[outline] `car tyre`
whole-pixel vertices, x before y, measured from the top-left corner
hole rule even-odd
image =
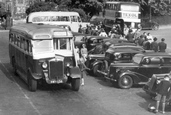
[[[93,68],[93,75],[95,75],[97,77],[101,76],[100,75],[100,74],[97,70],[101,69],[100,68],[100,64],[96,64]]]
[[[27,77],[28,83],[28,87],[30,91],[35,92],[37,89],[37,81],[36,80],[32,78],[30,74],[29,73]]]
[[[132,87],[133,83],[133,78],[132,80],[131,76],[127,75],[125,75],[120,78],[119,79],[118,84],[120,88],[124,89],[128,89]]]
[[[71,84],[73,92],[74,91],[78,91],[80,87],[80,82],[81,84],[80,78],[74,78],[73,80],[72,78]]]

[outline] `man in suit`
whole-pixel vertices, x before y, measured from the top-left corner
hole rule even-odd
[[[158,43],[158,48],[159,52],[165,52],[165,51],[167,47],[167,45],[164,41],[166,40],[163,38],[160,40],[162,41]]]

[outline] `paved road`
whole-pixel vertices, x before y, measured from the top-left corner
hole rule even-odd
[[[142,86],[136,86],[128,90],[118,89],[120,88],[115,87],[112,83],[101,78],[89,76],[85,77],[85,86],[81,87],[80,91],[78,92],[71,91],[68,86],[62,87],[56,86],[56,85],[44,87],[40,87],[36,92],[32,92],[28,91],[27,86],[19,77],[14,75],[12,71],[11,65],[9,64],[8,49],[8,33],[0,32],[0,115],[153,115],[153,113],[148,113],[147,108],[148,104],[150,103],[154,104],[154,101],[150,100],[149,96],[142,90]],[[163,30],[159,31],[149,31],[154,35],[159,37],[165,37],[167,42],[171,43],[169,36],[171,35],[170,30]],[[171,106],[169,109],[167,106],[167,111],[166,115],[171,115]],[[168,46],[171,47],[171,44]]]

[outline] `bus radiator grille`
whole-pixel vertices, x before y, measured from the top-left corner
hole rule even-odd
[[[50,64],[50,75],[49,73],[50,77],[49,75],[50,80],[56,80],[63,79],[64,73],[64,65],[63,61],[51,61]]]

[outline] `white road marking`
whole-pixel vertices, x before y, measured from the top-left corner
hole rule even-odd
[[[39,114],[37,115],[41,115],[40,111],[38,110],[31,100],[27,95],[26,92],[25,94],[23,90],[20,86],[12,76],[10,72],[9,71],[1,61],[0,59],[0,64],[3,66],[6,71],[6,73],[7,71],[9,75],[10,74],[11,79],[12,79],[19,89],[24,96],[29,102],[30,104],[36,112],[37,113]],[[0,109],[0,111],[1,111],[1,110]]]

